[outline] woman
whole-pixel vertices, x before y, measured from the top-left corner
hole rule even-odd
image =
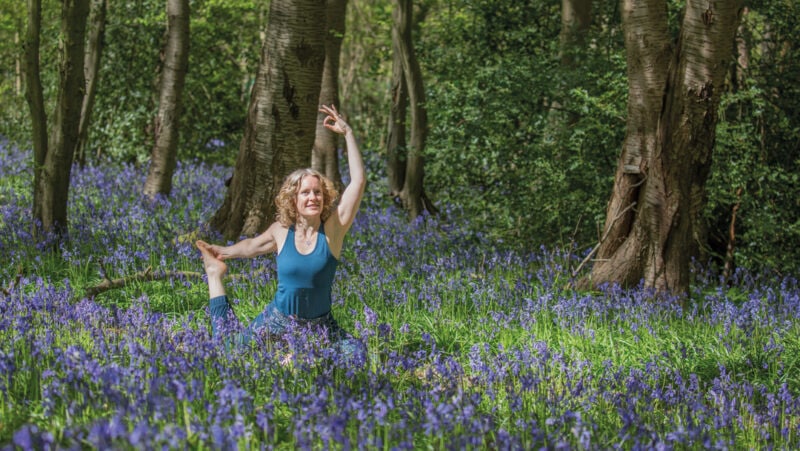
[[[208,282],[213,333],[216,337],[221,330],[219,322],[228,318],[230,308],[222,281],[228,267],[223,261],[232,258],[250,258],[269,253],[277,253],[278,288],[273,300],[237,340],[241,343],[247,343],[256,331],[265,327],[270,336],[281,336],[293,322],[323,326],[329,337],[344,353],[351,354],[358,348],[358,343],[346,335],[331,315],[331,288],[345,236],[355,218],[365,189],[366,179],[364,165],[352,130],[333,106],[322,106],[319,111],[328,115],[322,123],[328,130],[345,136],[351,180],[343,192],[337,206],[333,204],[338,194],[331,181],[313,169],[299,169],[287,177],[275,201],[278,208],[278,220],[258,236],[240,241],[230,246],[211,245],[199,239],[196,244],[202,255]]]

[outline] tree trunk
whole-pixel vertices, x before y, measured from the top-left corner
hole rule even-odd
[[[710,168],[717,118],[717,109],[732,51],[731,46],[739,18],[737,2],[708,3],[688,0],[678,41],[674,50],[669,48],[666,4],[661,0],[622,0],[622,12],[628,65],[629,93],[627,133],[619,161],[603,234],[591,276],[594,286],[609,282],[631,285],[643,280],[645,286],[676,294],[687,294],[689,285],[689,263],[695,247],[693,240],[693,222],[705,203],[705,185]]]
[[[190,37],[190,13],[188,0],[167,0],[167,40],[165,54],[164,68],[161,78],[161,83],[158,114],[155,120],[154,129],[155,141],[152,151],[149,171],[144,187],[144,194],[152,198],[158,194],[169,195],[172,187],[172,178],[176,165],[182,95],[188,66]]]
[[[38,182],[42,177],[42,173],[47,153],[47,119],[45,110],[40,72],[40,41],[41,19],[41,0],[28,0],[28,24],[26,32],[25,55],[25,79],[26,97],[30,112],[32,127],[32,145],[34,153],[34,167],[33,213],[35,218],[42,218],[41,207],[42,209],[41,193],[38,187]]]
[[[14,92],[15,96],[21,95],[23,91],[23,78],[22,76],[23,70],[22,68],[23,64],[21,54],[15,51],[15,75]],[[14,37],[15,44],[15,48],[21,45],[21,39],[19,31],[16,30]],[[18,30],[22,29],[22,26],[18,24]]]
[[[734,92],[737,92],[745,87],[745,81],[750,62],[750,30],[744,24],[740,24],[737,30],[735,41],[735,45],[736,57],[735,62],[732,66],[733,68],[731,78]],[[741,14],[742,18],[749,13],[749,8],[743,7]]]
[[[406,130],[406,118],[409,101],[404,70],[398,42],[400,37],[395,27],[392,34],[392,55],[391,102],[387,138],[387,178],[389,194],[392,198],[399,200],[404,185],[407,155]]]
[[[68,194],[74,150],[78,140],[78,129],[85,86],[83,64],[84,60],[85,34],[86,22],[89,11],[89,0],[73,0],[63,2],[61,24],[61,49],[58,91],[52,129],[44,158],[44,164],[40,171],[35,171],[34,190],[34,220],[40,223],[44,231],[65,232],[68,224],[67,217]]]
[[[75,154],[76,161],[83,167],[86,160],[86,148],[88,137],[88,131],[94,102],[98,84],[98,76],[103,48],[107,6],[107,0],[92,0],[90,11],[88,47],[85,55],[84,70],[86,85],[86,90],[82,105],[79,127],[78,138]]]
[[[392,35],[401,60],[409,98],[411,129],[406,161],[405,176],[400,197],[411,218],[416,218],[425,210],[432,212],[436,211],[425,194],[423,187],[424,175],[424,152],[428,130],[425,96],[421,70],[414,51],[412,36],[412,19],[413,5],[412,0],[395,0],[395,6],[393,14],[394,24]]]
[[[591,0],[561,0],[561,28],[559,36],[559,53],[562,70],[550,107],[548,124],[544,131],[547,135],[547,139],[556,141],[561,140],[565,130],[571,130],[580,119],[580,115],[575,111],[564,107],[569,101],[565,99],[574,87],[575,74],[579,69],[577,63],[587,52],[586,39],[591,23],[592,4]],[[554,157],[558,159],[562,158],[559,151]]]
[[[314,141],[322,74],[325,57],[324,37],[325,23],[325,2],[318,0],[273,0],[270,5],[267,34],[252,95],[243,137],[233,175],[224,202],[211,221],[211,225],[230,239],[260,233],[273,221],[275,212],[274,198],[286,175],[297,168],[309,167],[311,150]]]
[[[338,86],[341,47],[345,31],[345,21],[347,0],[327,0],[327,21],[325,37],[325,57],[319,101],[320,105],[339,105]],[[324,174],[339,187],[343,186],[339,169],[337,154],[338,135],[324,127],[323,122],[326,115],[319,113],[317,117],[317,124],[314,145],[312,151],[312,168]]]
[[[561,15],[561,29],[560,36],[561,64],[565,67],[573,67],[575,62],[574,57],[576,50],[583,48],[585,41],[591,22],[591,10],[592,4],[591,0],[562,0]]]

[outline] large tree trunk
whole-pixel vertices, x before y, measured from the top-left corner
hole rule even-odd
[[[143,190],[145,195],[153,197],[158,194],[169,195],[172,187],[172,178],[176,165],[182,95],[188,66],[190,38],[190,13],[188,0],[167,0],[167,40],[165,52],[164,68],[161,78],[161,83],[158,114],[155,120],[154,128],[155,142],[152,150],[149,171]]]
[[[85,166],[89,126],[98,84],[98,76],[103,48],[107,6],[107,0],[92,0],[90,13],[88,46],[85,56],[84,69],[86,88],[81,111],[78,136],[78,141],[75,152],[75,159],[81,166]]]
[[[320,105],[339,105],[338,86],[341,47],[345,32],[345,23],[347,0],[327,0],[327,21],[325,37],[325,61],[323,71],[319,102]],[[312,168],[319,171],[335,182],[338,187],[343,186],[339,169],[337,154],[338,135],[324,127],[323,122],[326,115],[318,113],[315,140],[312,151]]]
[[[412,37],[413,0],[395,0],[392,36],[401,60],[409,98],[411,130],[406,160],[405,175],[402,189],[400,193],[400,198],[412,219],[420,215],[424,210],[435,212],[434,208],[428,199],[423,189],[424,175],[424,159],[423,155],[427,138],[428,128],[424,89],[421,69],[415,54]]]
[[[78,129],[85,85],[83,65],[84,60],[85,34],[86,22],[89,11],[89,0],[73,0],[63,2],[62,7],[61,30],[62,37],[58,91],[52,129],[44,158],[44,164],[40,171],[35,171],[34,190],[34,218],[46,231],[65,232],[67,227],[67,209],[71,170],[74,150],[78,140]]]
[[[325,58],[324,36],[325,24],[325,2],[318,0],[273,0],[270,5],[267,34],[255,84],[253,88],[248,115],[236,165],[224,203],[216,213],[210,224],[230,239],[260,233],[274,220],[275,207],[273,200],[286,175],[296,169],[309,166],[317,116],[323,66]]]
[[[710,169],[717,117],[717,109],[732,51],[734,32],[738,23],[738,1],[709,3],[688,0],[678,41],[674,49],[668,48],[667,11],[664,0],[621,0],[629,79],[628,128],[619,162],[604,228],[591,276],[594,286],[609,282],[633,285],[642,280],[646,286],[665,292],[686,294],[689,286],[689,264],[694,249],[693,224],[705,201],[705,184]]]

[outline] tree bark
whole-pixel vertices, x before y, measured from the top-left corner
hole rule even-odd
[[[103,49],[107,6],[107,0],[92,0],[90,10],[89,29],[89,35],[84,64],[84,71],[86,83],[86,90],[82,104],[78,136],[78,141],[75,152],[75,160],[83,167],[86,160],[86,148],[90,121],[98,85],[98,76]]]
[[[42,177],[42,173],[47,153],[47,118],[44,103],[40,71],[40,41],[41,19],[41,0],[28,0],[28,24],[26,32],[25,53],[25,80],[26,98],[30,112],[32,127],[32,145],[34,153],[34,177],[33,210],[35,218],[42,218],[41,208],[42,206],[41,193],[38,187],[38,182]]]
[[[59,69],[59,79],[57,99],[53,120],[53,126],[40,171],[35,171],[34,188],[34,220],[38,222],[45,231],[52,231],[60,234],[66,231],[68,223],[67,218],[68,191],[74,150],[78,140],[78,129],[85,86],[83,65],[84,59],[84,43],[86,22],[89,11],[89,0],[70,0],[62,3],[61,31],[62,39]]]
[[[424,191],[424,151],[427,138],[428,128],[424,89],[421,69],[415,54],[412,37],[413,0],[395,0],[395,7],[393,12],[394,26],[392,31],[393,39],[397,44],[397,48],[402,64],[409,100],[411,129],[407,153],[404,179],[400,197],[411,218],[417,218],[423,211],[436,212]]]
[[[23,71],[22,67],[23,67],[22,57],[19,52],[15,52],[15,75],[14,92],[15,96],[20,96],[23,92]],[[19,46],[22,44],[21,41],[20,32],[16,31],[14,36],[15,46]],[[18,30],[22,29],[22,26],[18,24]]]
[[[211,225],[230,239],[260,233],[273,221],[275,212],[274,198],[286,175],[297,168],[309,167],[311,150],[314,141],[322,74],[325,57],[324,37],[325,17],[325,2],[318,0],[273,0],[270,5],[267,34],[252,95],[243,137],[233,175],[224,202],[211,221]]]
[[[717,109],[732,51],[734,33],[739,20],[738,1],[710,3],[688,0],[678,41],[674,49],[670,49],[666,5],[662,0],[622,0],[622,10],[629,78],[628,130],[619,161],[603,234],[591,278],[595,286],[610,282],[631,285],[643,280],[645,286],[680,295],[688,293],[690,260],[695,247],[693,240],[693,223],[705,204],[705,184],[709,173],[717,119]]]
[[[158,194],[169,195],[172,187],[172,177],[176,166],[182,96],[188,66],[190,38],[190,9],[188,0],[167,0],[167,40],[165,52],[164,70],[162,74],[159,101],[159,109],[154,126],[155,143],[152,150],[149,170],[143,191],[146,196],[153,198]]]
[[[347,0],[327,0],[326,5],[325,50],[325,56],[319,102],[320,105],[339,105],[339,95],[338,76],[340,64],[341,47],[345,32],[345,21]],[[323,122],[326,115],[318,112],[315,139],[312,151],[312,168],[324,174],[339,187],[343,186],[339,169],[337,154],[338,135],[324,127]]]
[[[562,0],[561,15],[561,29],[560,36],[561,64],[565,67],[573,67],[575,62],[574,57],[575,50],[583,47],[591,22],[591,11],[592,4],[591,0]]]
[[[392,41],[393,53],[391,87],[391,102],[387,138],[387,178],[389,195],[396,199],[400,199],[400,194],[404,186],[407,153],[406,132],[406,118],[409,101],[404,70],[398,42],[400,34],[393,31],[393,37]]]

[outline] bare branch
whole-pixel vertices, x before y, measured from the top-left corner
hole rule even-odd
[[[145,282],[183,277],[194,278],[202,278],[203,274],[198,272],[186,271],[162,271],[152,272],[152,267],[148,268],[132,275],[114,279],[105,278],[100,284],[87,288],[84,295],[88,298],[92,298],[99,294],[107,291],[124,287],[133,282]]]
[[[572,275],[574,277],[579,273],[582,268],[593,256],[597,251],[602,244],[607,238],[614,225],[625,213],[636,205],[636,202],[634,201],[617,214],[613,219],[607,228],[603,236],[599,241],[593,248],[591,252],[587,255],[573,272]]]
[[[19,265],[15,279],[6,289],[6,287],[0,288],[0,292],[5,296],[9,296],[11,292],[18,284],[22,277],[23,273],[23,269],[22,265]]]

